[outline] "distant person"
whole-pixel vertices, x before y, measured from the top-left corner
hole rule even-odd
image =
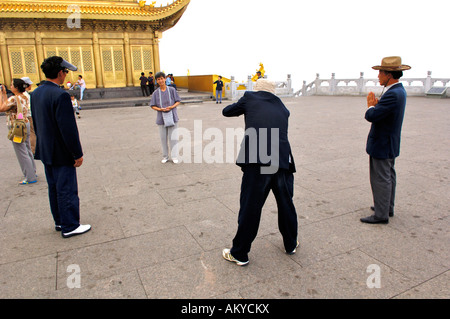
[[[383,58],[380,66],[375,66],[372,68],[379,71],[378,77],[380,85],[384,86],[385,93],[378,100],[374,93],[370,92],[367,97],[367,103],[368,109],[365,114],[365,119],[372,123],[368,137],[367,142],[366,150],[369,155],[370,165],[370,181],[372,190],[374,205],[371,209],[374,210],[374,214],[368,217],[361,218],[361,222],[373,224],[381,223],[386,225],[389,221],[389,217],[394,217],[394,208],[396,185],[395,158],[399,156],[400,150],[401,130],[404,117],[407,96],[404,87],[398,80],[403,76],[403,70],[408,70],[412,67],[403,64],[399,56]]]
[[[288,120],[290,112],[275,94],[275,84],[265,79],[258,79],[255,85],[255,92],[247,91],[237,102],[224,108],[222,112],[224,116],[229,117],[244,115],[246,134],[242,143],[237,162],[243,173],[240,198],[240,206],[237,232],[232,242],[232,249],[223,249],[222,254],[223,258],[240,266],[246,266],[249,262],[248,254],[258,231],[262,209],[271,189],[276,199],[278,210],[278,226],[283,238],[284,247],[287,254],[294,254],[299,244],[297,239],[298,227],[297,215],[293,200],[295,165],[288,137]],[[263,147],[267,150],[261,153]],[[270,153],[270,158],[264,157]]]
[[[30,124],[30,128],[29,132],[30,136],[30,141],[31,149],[33,154],[35,153],[36,139],[32,118],[31,107],[29,110],[28,116],[28,120]],[[23,94],[27,97],[31,106],[31,95],[28,93],[31,91],[33,83],[29,77],[22,77],[24,78],[20,78],[27,84],[26,90]]]
[[[30,123],[28,119],[28,115],[30,108],[29,99],[24,95],[27,85],[22,79],[13,79],[10,89],[13,94],[14,95],[7,99],[6,87],[1,84],[1,89],[0,112],[6,112],[6,118],[8,129],[11,127],[16,119],[22,118],[26,121],[27,134],[24,140],[19,143],[12,140],[12,144],[21,169],[24,176],[23,180],[18,183],[22,185],[32,184],[37,182],[35,162],[30,142],[30,134],[27,133],[30,131]],[[19,112],[20,106],[22,109],[22,113]]]
[[[159,72],[154,76],[159,86],[155,91],[151,98],[150,107],[157,111],[156,124],[158,125],[160,136],[163,153],[162,163],[168,162],[169,158],[169,148],[168,141],[170,141],[170,153],[173,163],[177,164],[179,161],[177,157],[178,153],[177,143],[178,143],[177,123],[179,120],[177,112],[177,106],[180,105],[181,100],[176,90],[172,87],[166,85],[166,77],[163,72]]]
[[[165,82],[166,86],[171,86],[172,82],[172,80],[170,76],[170,75],[169,73],[166,77],[166,81]]]
[[[78,130],[69,93],[59,87],[63,83],[69,71],[76,71],[77,68],[59,56],[53,56],[44,60],[40,67],[48,80],[40,85],[32,94],[32,102],[33,118],[37,137],[37,141],[35,158],[41,160],[44,165],[48,186],[49,199],[51,212],[55,223],[55,228],[65,238],[86,233],[91,229],[91,225],[80,225],[80,210],[76,169],[83,164],[83,153]]]
[[[177,89],[177,85],[176,87],[175,80],[173,74],[170,74],[169,76],[171,80],[171,82],[170,86],[174,87],[176,91]]]
[[[216,104],[221,103],[222,103],[222,92],[224,84],[222,80],[222,76],[219,76],[217,81],[216,81],[212,84],[216,84]]]
[[[263,78],[261,73],[262,72],[258,71],[256,73],[258,79],[259,79]]]
[[[145,76],[144,72],[142,72],[141,75],[140,79],[139,77],[140,82],[141,90],[144,97],[150,95],[149,92],[149,90],[147,84],[148,79]]]
[[[73,108],[74,113],[76,114],[78,118],[82,117],[80,115],[79,105],[77,100],[75,96],[73,95],[71,95],[71,100]]]
[[[150,95],[152,95],[155,89],[154,80],[153,72],[149,72],[149,75],[147,81],[148,79],[148,86]]]
[[[81,74],[80,76],[79,74],[78,78],[78,82],[77,80],[76,85],[78,85],[80,89],[80,101],[82,101],[83,100],[84,92],[86,88],[86,84]]]

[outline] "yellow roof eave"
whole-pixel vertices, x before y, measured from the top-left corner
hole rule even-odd
[[[3,18],[17,18],[40,19],[67,19],[71,13],[78,12],[69,9],[70,4],[78,6],[81,19],[92,20],[144,21],[149,22],[162,20],[170,18],[180,13],[184,12],[190,0],[178,0],[166,7],[152,8],[147,7],[141,8],[137,2],[132,4],[120,5],[106,5],[106,1],[102,3],[101,1],[78,1],[74,2],[68,1],[58,1],[58,4],[39,1],[29,4],[19,3],[19,1],[2,1],[0,4],[0,13]]]

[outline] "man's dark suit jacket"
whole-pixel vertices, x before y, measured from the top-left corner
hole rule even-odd
[[[37,138],[35,154],[35,158],[41,160],[45,165],[62,166],[71,166],[76,162],[73,160],[81,158],[83,154],[78,131],[71,100],[69,94],[63,90],[57,85],[47,80],[32,93],[32,103],[31,105],[33,122]]]
[[[372,157],[378,159],[392,159],[399,156],[400,150],[401,131],[404,115],[406,103],[406,91],[401,83],[397,83],[390,88],[381,98],[376,106],[368,109],[365,115],[365,119],[372,123],[367,142],[366,149],[367,153]]]
[[[288,138],[288,120],[290,113],[289,111],[278,97],[271,93],[263,91],[253,92],[247,91],[239,101],[224,108],[222,112],[224,116],[229,117],[244,115],[245,119],[245,126],[246,134],[242,143],[240,153],[238,157],[237,165],[242,166],[253,164],[264,166],[275,166],[295,172],[295,165]],[[259,145],[261,142],[265,142],[265,138],[260,129],[267,129],[267,151],[262,151],[264,158],[266,154],[270,157],[278,156],[277,161],[268,162],[261,157]],[[271,154],[271,142],[279,143],[278,154]],[[272,129],[278,129],[279,135],[279,141],[272,141]],[[253,128],[257,135],[257,139],[252,138],[252,134],[247,134],[248,130]],[[257,148],[257,154],[249,154],[251,150],[255,151]]]

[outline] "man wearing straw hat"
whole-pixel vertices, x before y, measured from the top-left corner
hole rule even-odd
[[[223,249],[222,254],[223,258],[240,266],[245,266],[249,263],[248,254],[258,231],[262,209],[271,189],[277,202],[278,214],[278,226],[283,238],[284,247],[287,254],[294,254],[299,244],[297,240],[298,224],[296,211],[293,201],[293,189],[295,165],[288,138],[288,120],[290,112],[275,94],[275,84],[265,79],[259,79],[255,85],[255,92],[247,91],[239,101],[224,108],[222,112],[224,116],[229,117],[244,115],[245,119],[245,134],[236,163],[241,169],[243,173],[240,198],[240,208],[238,218],[238,228],[230,249]]]
[[[394,207],[396,183],[395,158],[399,156],[400,150],[401,131],[404,115],[406,103],[406,92],[399,80],[403,75],[403,70],[409,70],[411,67],[407,65],[403,65],[400,57],[396,56],[382,58],[382,64],[372,68],[379,71],[378,77],[380,85],[384,86],[383,93],[380,99],[376,98],[373,92],[370,92],[367,97],[367,103],[368,109],[365,114],[365,119],[372,123],[367,142],[366,150],[369,155],[370,165],[370,180],[373,196],[374,206],[370,207],[375,213],[369,217],[361,218],[361,222],[373,224],[388,224],[389,218],[394,216]]]

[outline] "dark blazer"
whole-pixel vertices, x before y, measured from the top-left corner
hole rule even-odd
[[[224,108],[222,112],[224,116],[229,117],[244,115],[246,133],[242,142],[240,152],[236,164],[242,167],[246,165],[255,164],[263,166],[274,166],[295,172],[295,165],[288,137],[288,120],[290,113],[280,99],[272,93],[261,91],[255,92],[247,91],[239,101]],[[272,134],[275,128],[278,132],[278,139]],[[260,152],[260,145],[265,147]],[[275,145],[274,149],[271,145]]]
[[[400,150],[401,131],[404,115],[406,103],[406,91],[401,83],[397,83],[391,87],[388,91],[384,93],[376,106],[368,109],[365,114],[365,119],[372,123],[370,131],[368,136],[366,148],[367,153],[374,158],[381,159],[392,159],[399,156]]]
[[[68,93],[52,82],[46,81],[32,92],[32,101],[31,106],[33,122],[37,138],[36,143],[35,158],[41,160],[44,164],[57,166],[74,165],[75,161],[83,156],[78,130],[70,96]]]

